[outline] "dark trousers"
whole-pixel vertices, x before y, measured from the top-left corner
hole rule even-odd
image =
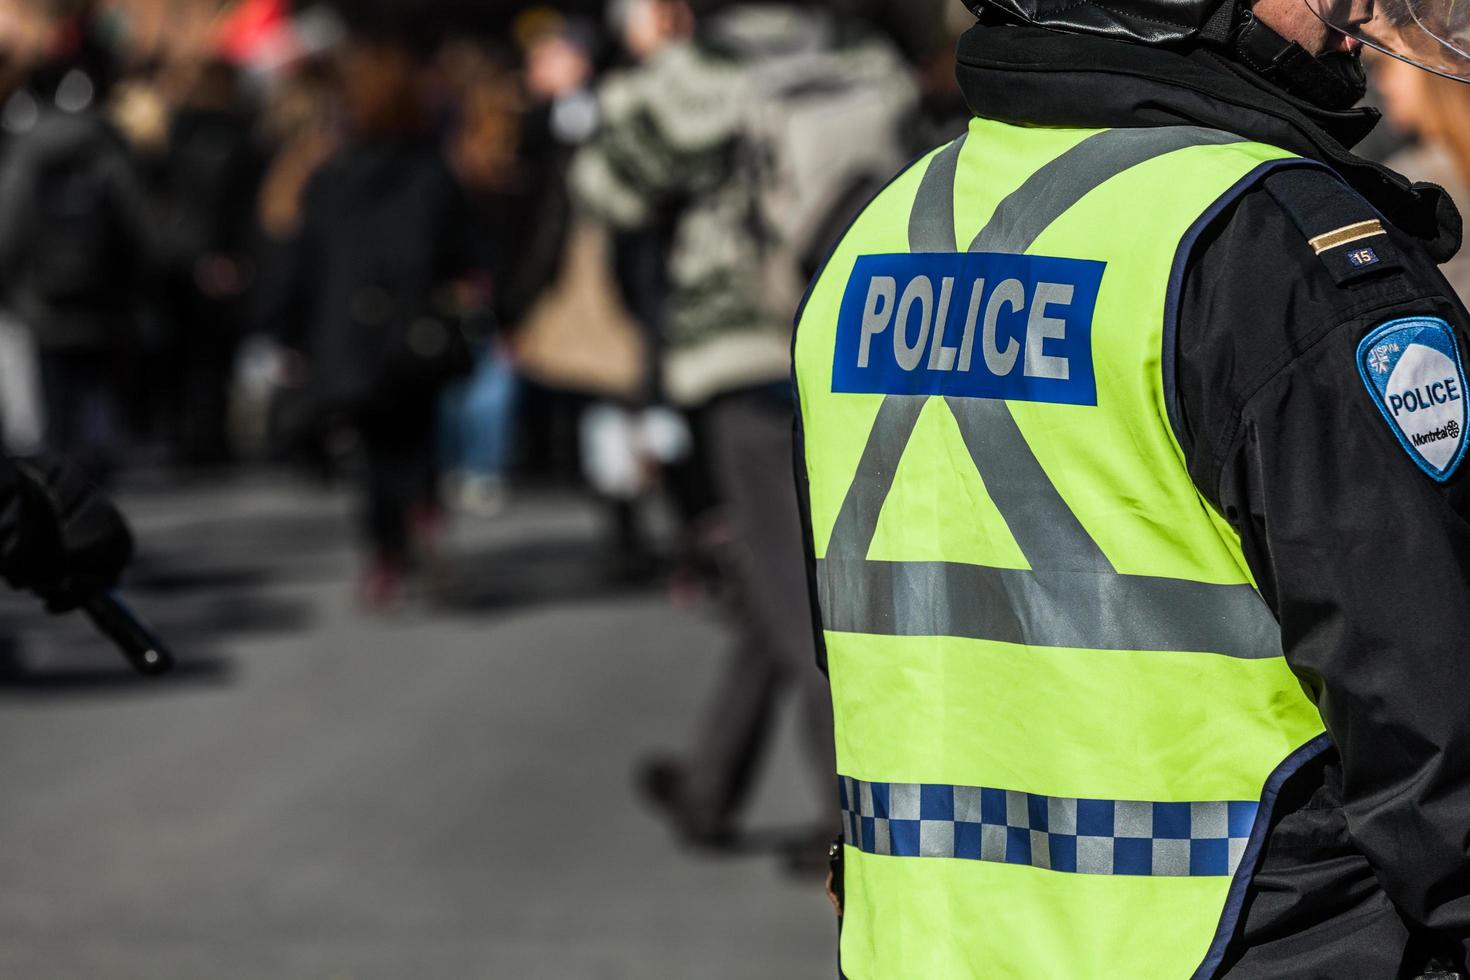
[[[114,357],[108,353],[95,351],[44,350],[38,355],[45,413],[45,439],[47,451],[71,459],[94,481],[104,480],[111,468],[115,453]]]
[[[173,360],[178,372],[172,388],[169,410],[169,432],[181,462],[204,465],[227,462],[233,457],[229,429],[230,396],[240,336],[241,311],[239,302],[211,300],[199,295],[191,281],[177,284],[173,295],[174,329],[178,331]]]
[[[412,558],[412,527],[415,516],[431,513],[438,508],[438,466],[434,406],[430,405],[404,405],[399,416],[391,421],[380,419],[358,425],[364,456],[363,486],[365,499],[364,526],[376,559],[399,565],[408,564]]]
[[[725,396],[708,409],[706,429],[713,467],[734,535],[731,575],[743,602],[744,626],[704,718],[703,729],[690,762],[691,804],[714,815],[732,815],[745,800],[772,733],[776,709],[788,692],[797,698],[802,710],[802,733],[818,784],[835,788],[835,755],[832,710],[828,683],[816,664],[801,522],[793,471],[793,406],[789,401],[763,391]]]

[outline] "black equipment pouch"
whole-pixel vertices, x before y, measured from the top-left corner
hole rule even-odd
[[[832,844],[829,853],[829,865],[831,873],[831,895],[836,899],[839,946],[838,980],[846,980],[846,975],[842,970],[840,958],[840,945],[845,905],[844,863],[845,843],[845,835],[839,835]]]

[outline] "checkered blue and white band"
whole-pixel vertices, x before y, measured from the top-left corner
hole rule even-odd
[[[840,795],[847,843],[867,853],[903,857],[952,858],[1031,866],[1056,872],[1109,875],[1174,876],[1234,876],[1245,853],[1260,804],[1246,801],[1165,803],[1062,798],[967,786],[871,783],[840,776]]]

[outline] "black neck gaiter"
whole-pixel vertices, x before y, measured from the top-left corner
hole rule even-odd
[[[1229,49],[1232,57],[1283,90],[1318,107],[1331,111],[1342,111],[1351,108],[1363,99],[1367,90],[1366,75],[1359,55],[1339,52],[1313,56],[1297,43],[1286,40],[1247,12],[1244,24],[1234,36]]]

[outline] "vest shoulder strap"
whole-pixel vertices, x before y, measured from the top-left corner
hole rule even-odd
[[[1292,167],[1269,174],[1264,186],[1300,232],[1340,287],[1364,279],[1403,269],[1402,258],[1378,212],[1359,194],[1334,173],[1322,167]]]

